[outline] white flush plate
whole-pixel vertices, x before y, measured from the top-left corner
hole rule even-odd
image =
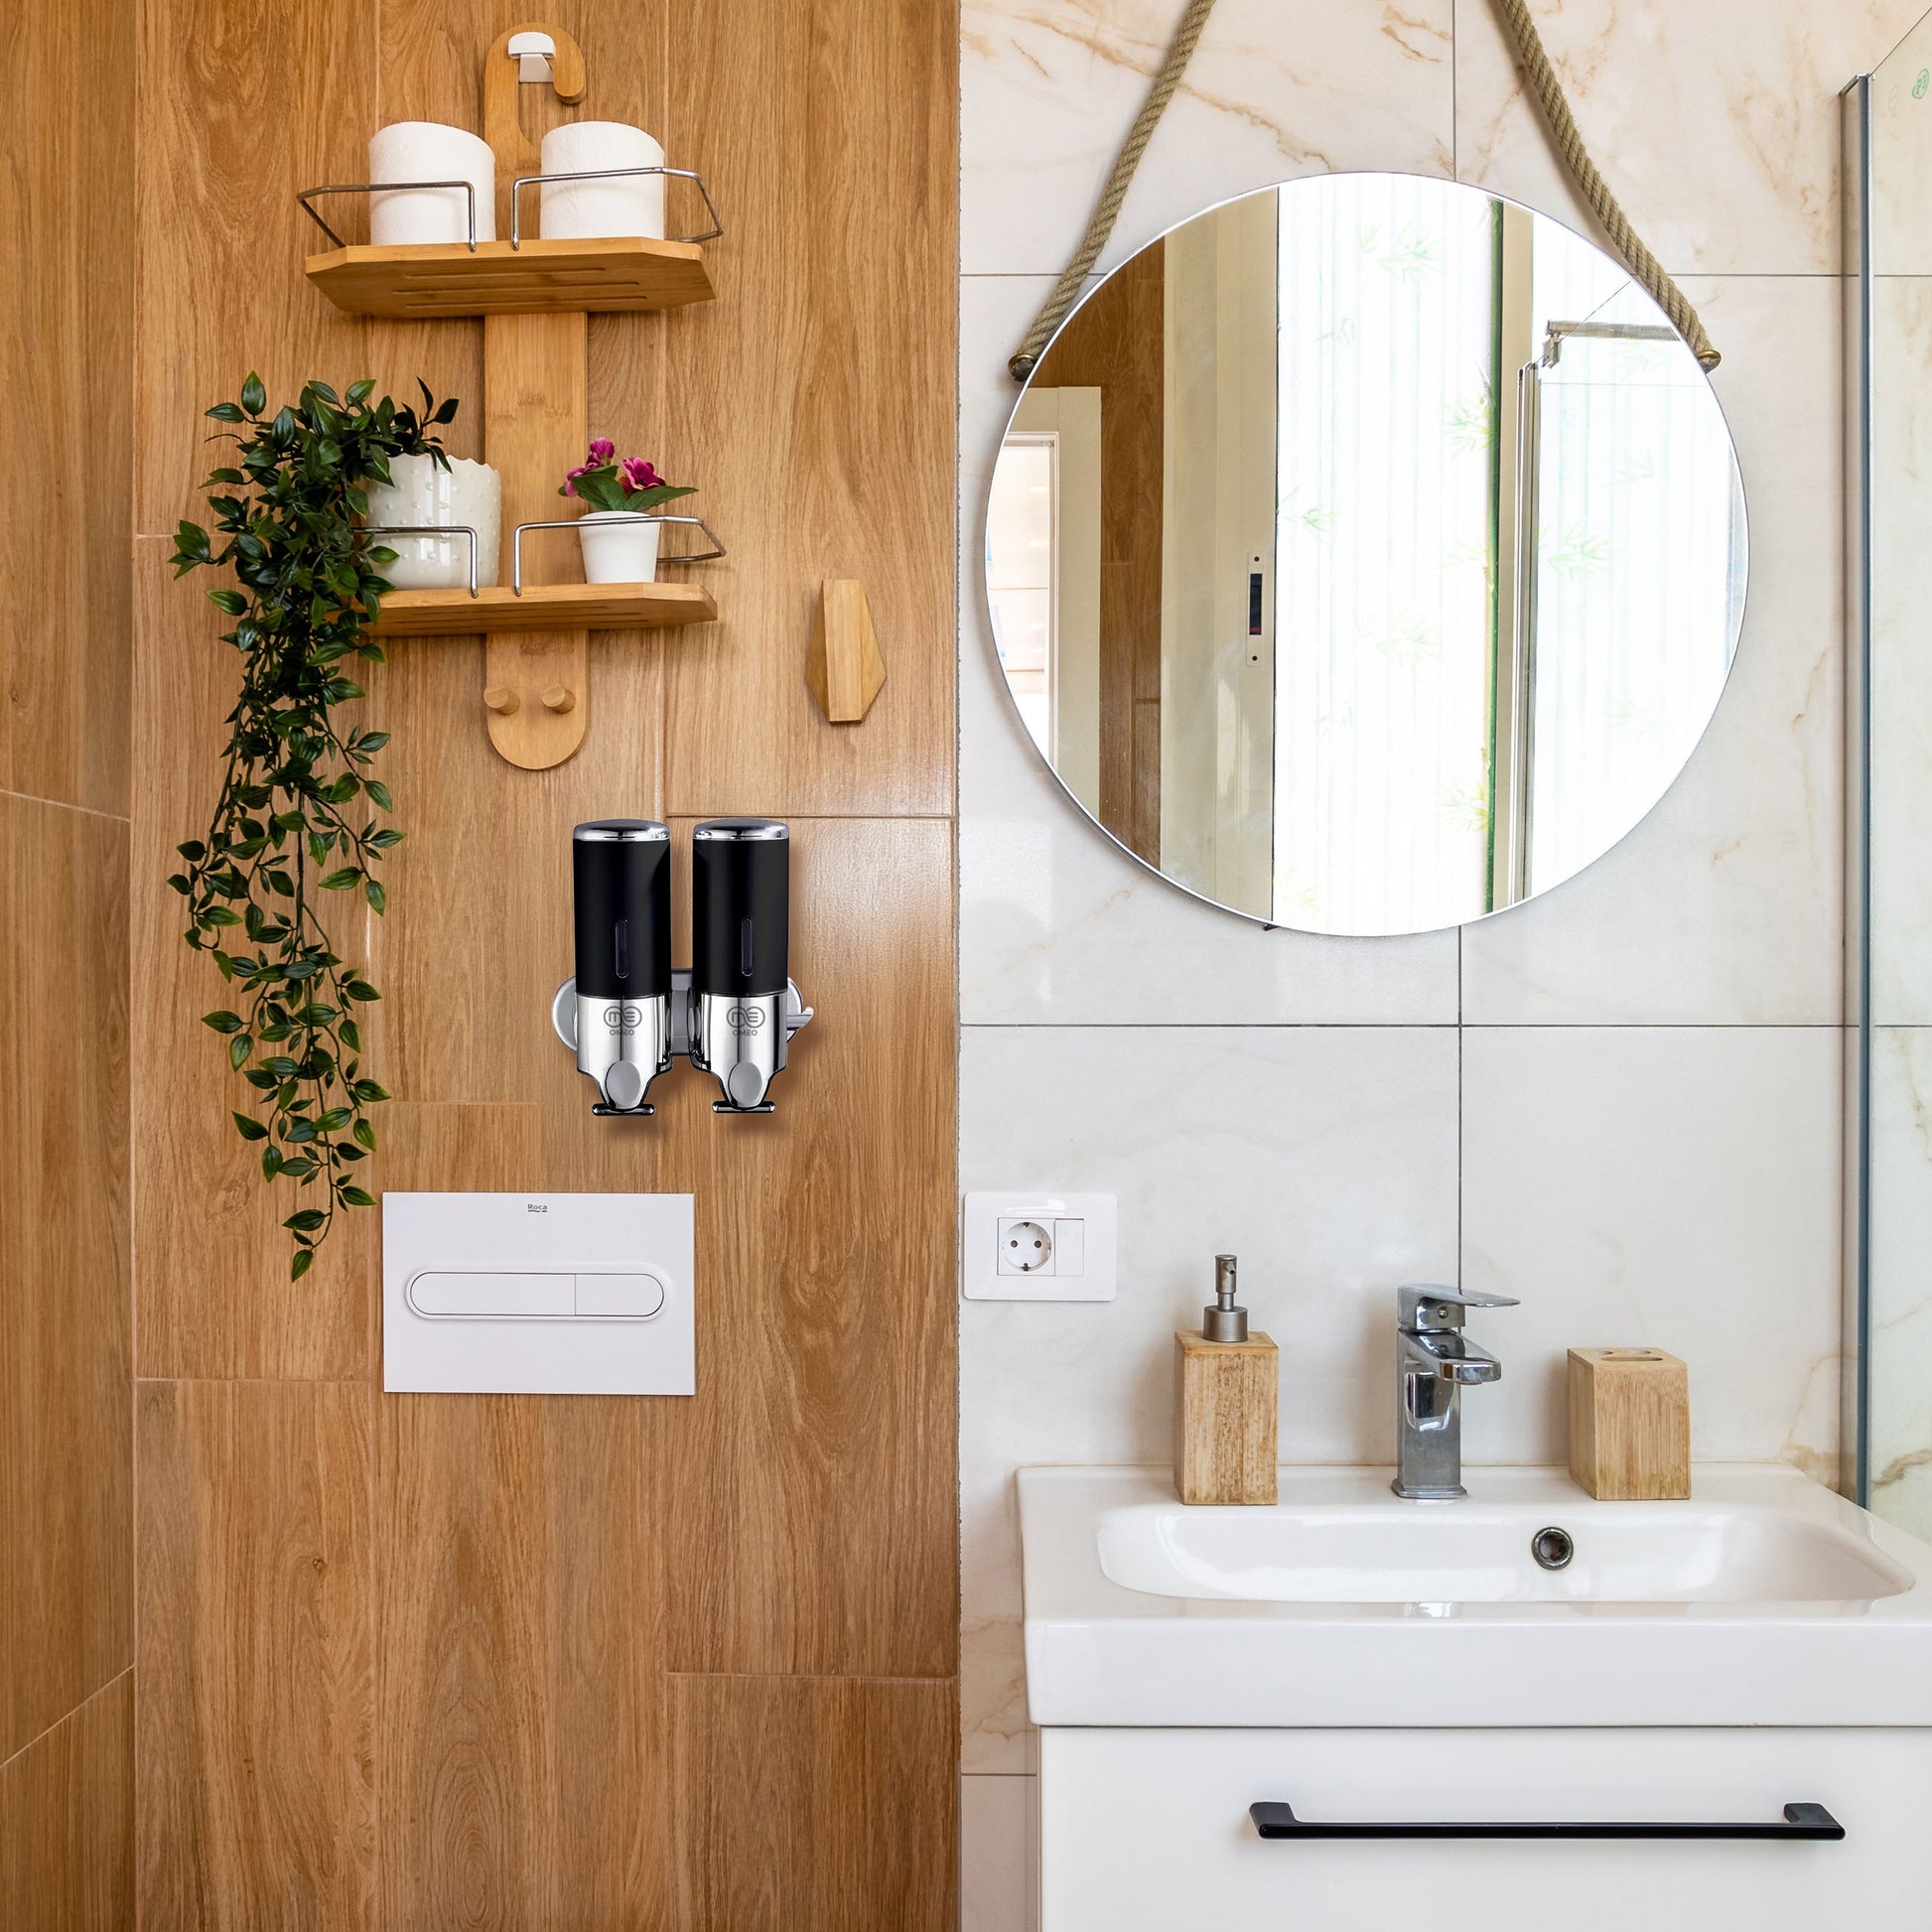
[[[695,1390],[693,1196],[688,1194],[386,1192],[383,1198],[383,1387],[388,1391],[561,1394],[690,1395]]]
[[[1117,1202],[1114,1194],[1039,1192],[968,1192],[965,1197],[963,1256],[963,1294],[969,1300],[1105,1302],[1115,1300],[1117,1290]]]

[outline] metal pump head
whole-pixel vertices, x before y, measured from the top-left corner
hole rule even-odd
[[[1237,1259],[1233,1254],[1220,1254],[1215,1259],[1215,1302],[1203,1309],[1202,1337],[1213,1342],[1245,1342],[1248,1338],[1248,1311],[1235,1303]]]

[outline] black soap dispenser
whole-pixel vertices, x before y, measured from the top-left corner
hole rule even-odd
[[[689,1053],[693,1064],[717,1077],[725,1097],[713,1107],[720,1113],[767,1113],[773,1110],[767,1096],[771,1078],[786,1065],[790,994],[788,986],[789,836],[785,823],[763,818],[721,818],[700,823],[693,833],[692,868],[693,964],[689,1014]]]
[[[670,937],[670,834],[665,824],[641,819],[614,818],[577,824],[573,832],[572,852],[575,918],[575,1038],[578,1068],[597,1083],[602,1098],[594,1112],[648,1116],[654,1111],[644,1098],[653,1079],[668,1068],[672,1054]]]

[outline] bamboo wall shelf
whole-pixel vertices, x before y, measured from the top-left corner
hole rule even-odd
[[[523,240],[519,247],[503,241],[428,246],[348,246],[306,258],[307,278],[339,308],[348,313],[394,318],[452,318],[578,311],[603,313],[656,311],[712,300],[714,292],[700,245],[689,242],[622,236],[591,240]]]
[[[575,520],[554,518],[556,484],[590,445],[588,314],[663,311],[714,298],[701,244],[724,232],[709,191],[692,171],[657,166],[544,175],[538,143],[521,119],[523,97],[569,106],[585,97],[587,78],[582,49],[561,27],[530,22],[498,33],[484,58],[482,76],[483,134],[494,160],[494,229],[509,240],[479,241],[478,185],[466,179],[385,185],[466,191],[468,240],[407,246],[346,243],[313,206],[323,196],[375,194],[385,184],[339,183],[303,190],[297,202],[336,246],[305,261],[308,280],[346,313],[400,319],[483,318],[483,450],[500,481],[502,525],[512,533],[512,584],[488,589],[394,590],[382,598],[374,631],[388,637],[483,636],[485,646],[483,706],[491,743],[506,761],[531,771],[555,766],[576,753],[589,728],[590,631],[652,629],[717,621],[711,593],[690,582],[524,585],[520,543],[526,531],[568,528]],[[549,184],[639,175],[686,178],[702,198],[712,224],[688,237],[524,238],[520,227],[526,193]],[[663,561],[698,562],[725,554],[714,546]],[[478,531],[469,528],[471,583],[477,576]],[[684,524],[702,520],[673,515],[652,520]]]
[[[382,598],[374,633],[383,636],[473,635],[487,632],[657,628],[716,621],[717,609],[710,592],[696,584],[664,582],[643,584],[563,584],[526,587],[520,595],[502,587],[481,589],[474,597],[465,589],[392,591]]]

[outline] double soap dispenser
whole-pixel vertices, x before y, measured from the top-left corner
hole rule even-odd
[[[559,989],[551,1009],[554,1027],[600,1094],[592,1110],[599,1115],[650,1116],[649,1087],[679,1053],[720,1082],[716,1113],[770,1114],[770,1081],[786,1064],[789,1037],[813,1018],[788,976],[789,833],[783,822],[760,818],[715,819],[697,825],[692,840],[693,964],[687,971],[670,965],[671,835],[668,826],[646,819],[613,818],[578,824],[572,842],[576,974]]]

